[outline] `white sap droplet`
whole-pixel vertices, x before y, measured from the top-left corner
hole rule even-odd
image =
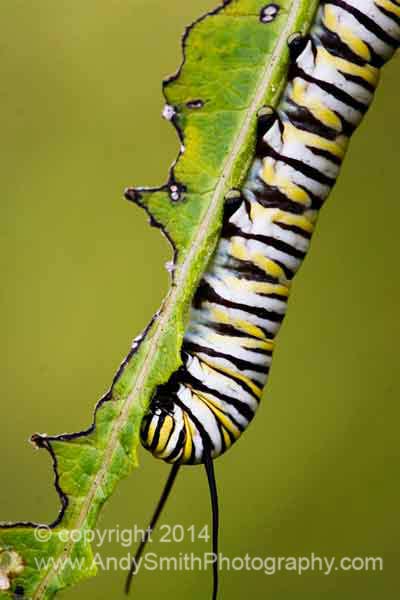
[[[8,590],[10,587],[10,582],[7,576],[3,574],[0,573],[0,590]]]
[[[194,109],[198,109],[203,107],[204,106],[204,102],[200,99],[199,100],[195,100],[187,102],[186,106],[189,108]]]
[[[180,199],[181,195],[179,188],[177,185],[174,184],[170,186],[170,197],[173,201],[177,201]]]
[[[175,109],[172,105],[166,104],[163,109],[162,114],[163,118],[164,118],[169,121],[174,117],[176,113]]]
[[[266,23],[272,22],[275,18],[279,12],[280,8],[278,5],[274,4],[269,4],[263,8],[260,14],[260,18],[261,22]]]
[[[169,261],[165,263],[165,267],[166,269],[169,273],[173,273],[175,271],[176,267],[176,265],[172,262],[174,261]]]

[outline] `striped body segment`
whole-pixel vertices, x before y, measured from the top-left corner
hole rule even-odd
[[[400,37],[400,3],[392,0],[326,0],[321,2],[314,25],[306,38],[296,37],[289,42],[292,59],[287,86],[277,111],[268,109],[260,111],[255,157],[243,189],[227,198],[220,242],[195,294],[182,349],[182,366],[165,385],[158,388],[143,422],[141,434],[143,445],[157,457],[169,462],[183,464],[203,464],[205,451],[214,459],[227,450],[246,428],[256,412],[269,372],[275,340],[286,311],[291,282],[306,255],[319,211],[336,180],[350,138],[369,107],[379,78],[379,70],[397,48]]]

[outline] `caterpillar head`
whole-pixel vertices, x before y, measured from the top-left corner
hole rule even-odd
[[[141,439],[142,445],[156,457],[164,460],[168,462],[181,462],[181,458],[184,452],[186,441],[185,418],[182,409],[176,402],[176,397],[177,391],[169,381],[168,383],[158,387],[156,392],[151,402],[149,410],[143,418],[141,426]]]

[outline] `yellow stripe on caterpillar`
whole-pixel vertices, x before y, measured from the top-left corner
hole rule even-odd
[[[276,294],[281,295],[287,297],[289,293],[289,289],[286,285],[278,284],[256,281],[241,279],[233,276],[225,277],[226,284],[234,289],[239,291],[252,292],[256,294],[262,294],[266,295],[271,294]]]
[[[229,337],[213,332],[209,332],[206,339],[211,342],[220,343],[226,344],[229,349],[229,345],[234,345],[237,347],[241,347],[245,349],[261,349],[269,351],[272,351],[274,347],[274,341],[269,339],[267,340],[262,340],[251,338],[240,337],[230,336]]]
[[[207,368],[213,372],[222,373],[228,375],[230,378],[235,379],[244,383],[249,387],[258,398],[261,398],[262,394],[262,388],[258,387],[250,378],[238,372],[223,366],[219,365],[214,365],[202,357],[201,356],[201,361],[205,368]]]
[[[284,121],[284,130],[282,136],[285,143],[299,142],[312,149],[313,147],[319,149],[328,151],[339,159],[343,159],[346,151],[349,140],[346,136],[340,135],[334,140],[329,140],[316,134],[303,130],[297,128],[288,121]]]
[[[222,427],[221,429],[224,440],[224,442],[226,449],[229,449],[231,447],[232,443],[232,441],[228,433],[225,428],[226,427]]]
[[[264,332],[258,327],[247,321],[233,317],[229,314],[217,308],[212,308],[211,313],[214,321],[218,323],[231,325],[236,328],[244,332],[253,337],[261,339],[266,339]]]
[[[157,426],[157,420],[156,422],[154,418],[152,418],[148,429],[146,439],[149,446],[151,446],[151,445],[153,441]]]
[[[309,110],[315,118],[327,127],[333,129],[339,133],[342,131],[342,122],[335,112],[328,108],[314,95],[314,100],[308,92],[309,85],[303,80],[297,77],[293,82],[290,95],[289,96],[294,103]]]
[[[265,256],[259,252],[249,251],[243,243],[234,238],[230,242],[230,252],[233,257],[239,260],[247,261],[251,262],[262,270],[267,274],[280,280],[286,281],[286,277],[282,268],[275,262],[271,259]]]
[[[157,445],[156,453],[163,452],[168,442],[174,426],[174,422],[171,416],[167,415],[164,420],[160,433],[159,438]]]
[[[193,437],[192,425],[185,411],[183,411],[183,417],[185,425],[185,429],[186,435],[184,448],[183,453],[183,459],[187,462],[190,458],[192,453],[193,447],[193,442],[192,435]]]
[[[375,87],[376,87],[379,81],[380,71],[376,68],[368,64],[361,66],[349,61],[333,55],[321,46],[318,46],[317,51],[317,57],[316,59],[317,63],[320,61],[325,64],[333,66],[337,71],[362,78],[366,82]]]
[[[389,0],[375,0],[375,4],[398,17],[400,17],[400,6],[397,5],[393,2]]]
[[[275,169],[276,161],[270,157],[266,157],[263,162],[263,167],[261,173],[260,172],[261,177],[266,184],[277,188],[293,202],[306,206],[311,206],[311,199],[305,190],[295,183],[289,178],[278,174]]]
[[[280,210],[274,210],[273,222],[277,224],[281,223],[285,225],[294,226],[298,227],[308,234],[312,234],[314,230],[315,226],[315,222],[311,221],[304,216],[295,214]]]
[[[222,424],[225,429],[231,433],[237,440],[240,436],[241,432],[233,423],[229,418],[214,401],[210,398],[201,393],[196,390],[192,390],[195,395],[196,395],[208,406],[215,416],[218,422]]]
[[[371,53],[367,44],[352,31],[351,29],[340,22],[336,15],[337,12],[332,5],[325,5],[323,13],[323,22],[328,29],[339,36],[344,43],[356,54],[366,61],[371,60]]]

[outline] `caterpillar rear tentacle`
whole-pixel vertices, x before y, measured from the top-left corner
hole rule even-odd
[[[241,435],[254,417],[269,373],[276,337],[285,314],[292,280],[307,253],[319,211],[336,181],[350,138],[368,109],[378,82],[381,68],[398,47],[400,38],[400,2],[392,0],[322,0],[309,36],[294,35],[288,40],[291,60],[287,84],[277,110],[263,107],[259,113],[254,159],[242,189],[231,192],[226,199],[221,236],[213,257],[195,293],[181,351],[182,365],[165,384],[156,390],[141,428],[141,442],[154,456],[174,465],[205,464],[213,501],[214,527],[219,523],[212,460],[224,453]],[[217,587],[217,569],[214,564],[214,600]],[[214,548],[218,531],[214,528]]]
[[[217,600],[219,577],[218,578],[219,568],[218,541],[219,537],[219,512],[218,495],[213,460],[209,452],[206,452],[204,464],[208,482],[211,502],[212,522],[212,542],[213,564],[213,585],[212,600]]]

